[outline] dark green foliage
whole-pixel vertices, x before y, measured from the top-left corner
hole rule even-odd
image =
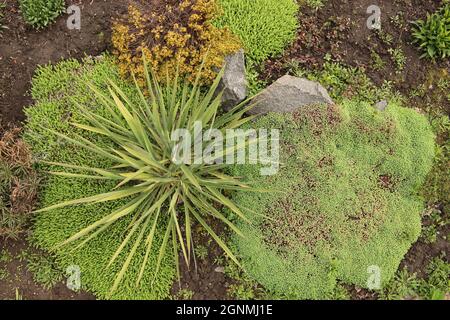
[[[423,53],[422,57],[427,57],[433,59],[439,58],[444,59],[450,56],[450,4],[447,4],[433,14],[428,14],[426,20],[419,20],[415,22],[412,32],[414,38],[414,42],[418,44]]]
[[[82,63],[72,60],[64,61],[57,65],[39,68],[33,81],[32,94],[36,104],[25,111],[28,117],[25,135],[37,158],[52,161],[74,163],[78,165],[107,168],[111,163],[83,148],[69,144],[43,129],[43,126],[68,135],[76,133],[94,141],[100,146],[108,146],[108,140],[73,128],[68,121],[80,122],[84,119],[74,102],[92,108],[96,113],[105,117],[111,116],[102,103],[96,100],[86,83],[91,82],[106,93],[105,83],[109,80],[115,81],[132,100],[138,98],[132,85],[126,84],[120,79],[117,68],[109,57],[101,57],[97,59],[87,59]],[[58,266],[63,270],[72,265],[80,266],[82,288],[91,291],[100,298],[106,298],[117,274],[125,261],[126,255],[122,253],[111,266],[107,267],[109,260],[123,240],[132,218],[125,218],[110,226],[107,232],[101,233],[81,248],[74,250],[74,246],[64,246],[54,251]],[[33,242],[43,249],[50,250],[83,228],[93,223],[113,210],[123,206],[127,201],[118,200],[113,202],[57,209],[36,215],[33,236]],[[140,287],[136,288],[136,279],[143,261],[145,252],[145,244],[137,248],[136,254],[121,285],[110,298],[117,299],[162,299],[167,298],[176,272],[170,255],[164,258],[157,279],[153,277],[158,252],[151,253]],[[108,182],[79,179],[72,179],[56,176],[48,176],[40,195],[41,206],[45,207],[71,199],[75,199],[109,191],[115,186],[115,182]],[[161,245],[162,236],[157,233],[154,240],[156,249]],[[58,168],[40,164],[40,170],[54,170]],[[125,251],[131,247],[126,245]]]
[[[436,147],[436,154],[433,168],[429,174],[421,192],[427,201],[431,204],[441,203],[443,207],[443,212],[449,214],[450,212],[450,169],[449,171],[450,163],[450,121],[447,115],[444,115],[432,121],[435,132],[442,142]]]
[[[422,241],[429,244],[434,243],[440,238],[446,239],[450,235],[442,234],[445,229],[450,223],[450,214],[444,210],[442,210],[437,206],[432,206],[423,212],[423,224],[421,237]]]
[[[395,276],[378,295],[381,300],[421,299],[430,300],[444,300],[450,292],[450,264],[446,261],[437,257],[430,261],[426,269],[426,276],[423,278],[418,278],[415,273],[410,273],[407,269],[403,269],[397,272]]]
[[[426,280],[421,282],[421,285],[418,290],[419,295],[425,299],[438,300],[443,300],[446,295],[450,294],[450,263],[443,259],[438,258],[434,258],[430,263],[427,268],[427,276]]]
[[[22,12],[24,18],[26,22],[35,28],[40,29],[45,27],[56,20],[56,19],[64,10],[65,4],[65,0],[20,0],[20,8]]]
[[[57,266],[54,259],[49,256],[41,254],[30,254],[26,256],[27,265],[27,269],[33,274],[33,278],[35,282],[42,285],[45,289],[49,290],[59,282],[63,280],[63,273]]]
[[[259,175],[259,168],[254,166],[236,166],[233,175],[244,176],[258,187],[269,188],[275,192],[255,195],[243,193],[235,194],[235,200],[239,205],[266,216],[252,215],[254,226],[241,226],[247,239],[235,239],[245,270],[267,289],[292,298],[323,298],[332,295],[338,280],[366,288],[369,277],[368,266],[380,266],[382,284],[386,284],[394,275],[402,258],[420,234],[420,214],[423,209],[422,200],[415,195],[432,165],[434,146],[434,136],[427,120],[415,111],[391,103],[385,112],[380,112],[366,103],[344,100],[340,106],[320,106],[305,108],[292,115],[273,114],[260,118],[253,127],[280,129],[281,160],[283,164],[279,173],[273,176],[263,177]]]

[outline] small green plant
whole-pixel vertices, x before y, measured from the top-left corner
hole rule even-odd
[[[399,29],[403,29],[404,27],[404,13],[400,11],[394,16],[390,18],[390,21]]]
[[[412,34],[414,38],[413,42],[419,45],[419,48],[424,52],[421,57],[427,57],[433,59],[440,58],[444,59],[450,56],[450,4],[447,4],[436,12],[432,14],[427,14],[427,18],[424,20],[419,20],[415,22],[412,30]]]
[[[0,268],[0,281],[4,280],[8,278],[9,274],[8,270],[5,268]]]
[[[13,257],[9,251],[5,249],[4,248],[1,252],[0,250],[0,262],[4,263],[8,263],[12,261],[13,259]]]
[[[374,70],[379,71],[383,70],[386,64],[386,63],[377,52],[373,50],[374,51],[371,51],[372,66]]]
[[[206,246],[204,245],[197,245],[195,248],[195,253],[196,255],[199,259],[204,260],[208,257],[208,250]]]
[[[445,260],[436,256],[429,264],[427,268],[427,279],[422,281],[418,289],[419,294],[425,299],[434,300],[444,300],[446,295],[446,294],[450,293],[450,264]]]
[[[180,289],[176,295],[176,296],[173,297],[173,299],[178,300],[192,300],[193,296],[194,296],[194,292],[192,290],[185,288],[181,289]]]
[[[41,254],[34,253],[27,256],[27,267],[29,271],[33,274],[33,278],[35,282],[42,285],[46,289],[50,289],[59,282],[63,280],[63,272],[57,268],[55,261],[52,257]]]
[[[434,300],[443,300],[450,291],[450,264],[444,260],[438,257],[437,257],[430,261],[426,268],[426,276],[423,278],[418,278],[416,274],[408,272],[406,268],[399,270],[394,278],[388,283],[384,289],[379,292],[379,298],[383,300],[419,299]]]
[[[429,174],[426,182],[422,188],[421,193],[430,204],[442,203],[443,207],[443,213],[448,213],[450,209],[450,173],[448,169],[450,165],[450,141],[448,138],[450,130],[450,121],[447,115],[439,115],[431,121],[432,125],[437,137],[441,137],[441,143],[436,146],[434,165],[432,170]],[[448,221],[448,217],[443,219]]]
[[[425,211],[424,217],[428,217],[428,224],[422,227],[422,231],[421,238],[427,243],[436,243],[439,233],[439,229],[445,226],[450,224],[450,217],[442,211],[437,208],[433,207]]]
[[[351,298],[349,293],[346,287],[343,285],[339,283],[338,283],[334,289],[327,297],[327,299],[332,300],[350,300]]]
[[[26,260],[28,257],[29,256],[29,252],[27,250],[23,250],[18,253],[16,253],[18,254],[14,257],[21,262],[27,261]]]
[[[381,29],[377,31],[377,34],[379,38],[384,44],[389,45],[389,46],[393,44],[394,38],[391,34],[386,32]]]
[[[234,283],[229,286],[227,292],[228,296],[232,299],[243,300],[268,299],[272,299],[267,292],[264,291],[262,287],[245,272],[240,268],[239,268],[233,263],[228,259],[225,264],[224,271],[227,276],[232,279]]]
[[[305,0],[307,6],[316,10],[317,10],[321,8],[325,5],[325,1],[327,0]]]
[[[239,283],[237,284],[231,284],[228,289],[228,295],[234,299],[241,300],[254,300],[255,298],[255,294],[253,288],[243,283]]]
[[[392,48],[388,49],[388,51],[391,56],[392,61],[395,63],[396,69],[398,73],[400,73],[404,70],[407,60],[407,59],[402,49],[400,48]]]
[[[388,283],[384,289],[380,292],[379,299],[384,300],[399,300],[407,298],[412,298],[417,297],[417,289],[420,285],[420,281],[417,279],[416,274],[410,274],[406,268],[404,268],[398,272],[392,280]]]
[[[419,85],[415,88],[411,89],[411,91],[409,95],[410,98],[423,97],[426,93],[427,89],[425,85],[423,83]]]
[[[177,73],[166,87],[161,87],[157,78],[144,61],[144,71],[149,98],[144,94],[135,78],[135,91],[139,100],[134,101],[113,82],[109,82],[109,95],[104,95],[98,87],[88,84],[94,94],[102,101],[109,113],[109,120],[74,102],[81,111],[82,119],[78,122],[72,122],[71,126],[87,134],[94,134],[95,140],[105,136],[112,145],[106,146],[97,144],[79,134],[64,134],[48,128],[48,132],[68,143],[97,155],[110,165],[106,168],[85,167],[73,163],[41,162],[52,167],[52,175],[72,179],[87,179],[91,181],[112,181],[116,186],[107,192],[58,203],[37,211],[41,213],[79,205],[106,203],[117,200],[127,200],[123,206],[111,211],[59,244],[57,248],[78,242],[78,247],[82,247],[124,217],[133,217],[126,236],[109,261],[109,267],[122,255],[127,256],[117,274],[110,293],[116,290],[124,277],[139,246],[145,245],[145,256],[134,284],[138,287],[145,271],[150,253],[155,250],[154,245],[155,233],[163,234],[163,241],[159,248],[155,274],[159,271],[168,247],[173,251],[173,260],[178,268],[179,250],[189,266],[193,245],[192,222],[197,221],[236,264],[240,264],[227,246],[211,228],[206,218],[213,217],[223,222],[238,234],[243,235],[214,205],[219,204],[230,210],[245,222],[245,213],[221,192],[237,190],[248,191],[254,190],[222,172],[226,165],[214,162],[227,153],[216,154],[198,164],[194,144],[198,138],[197,125],[222,131],[237,128],[255,117],[242,117],[252,106],[243,107],[248,101],[243,102],[228,113],[218,114],[223,94],[214,95],[223,74],[223,68],[207,93],[202,93],[199,83],[200,71],[192,87],[187,80],[181,85]],[[181,164],[175,157],[178,146],[170,137],[176,129],[185,129],[194,137],[189,146],[188,160],[184,154]],[[208,147],[208,142],[204,141],[203,147]]]
[[[45,27],[56,20],[56,19],[64,10],[65,4],[65,0],[20,0],[20,8],[22,12],[24,18],[26,22],[36,29],[40,29]]]
[[[385,81],[381,87],[376,86],[365,73],[362,68],[352,67],[333,61],[330,56],[326,55],[324,64],[322,70],[312,72],[304,69],[300,68],[299,64],[294,61],[287,66],[291,73],[298,77],[305,77],[310,80],[319,82],[326,87],[329,92],[331,97],[337,102],[341,102],[344,98],[350,98],[366,102],[375,103],[387,97],[392,101],[400,101],[402,97],[393,91],[391,82]]]

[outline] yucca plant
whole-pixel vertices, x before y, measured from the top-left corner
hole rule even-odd
[[[421,58],[426,57],[433,59],[440,58],[444,59],[450,56],[450,4],[446,4],[442,9],[432,14],[428,14],[426,20],[419,20],[415,22],[412,32],[414,38],[413,42],[418,44],[424,52]]]
[[[223,70],[206,93],[199,85],[201,69],[193,85],[180,80],[177,73],[171,79],[168,75],[163,87],[144,60],[145,88],[141,88],[134,77],[135,87],[140,103],[134,103],[113,81],[108,84],[109,95],[103,93],[93,85],[88,86],[112,116],[109,120],[79,105],[84,123],[70,123],[75,127],[110,139],[114,147],[101,147],[80,135],[75,134],[70,136],[48,129],[52,133],[67,141],[103,157],[115,164],[107,169],[85,167],[67,163],[46,162],[46,164],[65,169],[51,174],[71,178],[111,180],[118,182],[116,187],[109,192],[84,198],[67,201],[36,211],[43,212],[69,206],[108,202],[120,199],[128,199],[127,204],[78,232],[59,245],[67,245],[76,241],[82,246],[102,232],[106,232],[113,223],[126,216],[133,216],[128,233],[110,260],[110,265],[124,252],[126,259],[113,284],[111,292],[117,289],[139,245],[144,241],[146,248],[145,257],[136,280],[136,286],[140,283],[150,254],[154,249],[152,244],[156,233],[165,235],[159,248],[155,276],[168,247],[172,246],[178,273],[180,251],[189,267],[193,246],[193,222],[201,225],[235,263],[239,264],[237,259],[208,223],[213,218],[220,220],[238,234],[243,235],[218,207],[226,208],[242,219],[246,220],[245,214],[222,192],[235,190],[256,191],[234,178],[223,173],[225,165],[214,161],[210,164],[177,164],[173,157],[176,143],[171,140],[171,133],[178,129],[186,129],[194,135],[194,123],[200,121],[204,128],[214,128],[221,131],[236,128],[253,119],[244,115],[252,106],[245,101],[226,114],[219,114],[222,94],[215,95]],[[237,151],[229,148],[223,151],[222,155]],[[132,246],[128,252],[123,251],[128,245]],[[158,230],[163,225],[165,230]],[[130,241],[134,235],[136,240]]]

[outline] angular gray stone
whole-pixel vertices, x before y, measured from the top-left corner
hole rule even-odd
[[[257,104],[249,113],[253,115],[264,114],[271,112],[284,113],[294,112],[294,111],[303,106],[318,104],[333,104],[333,101],[324,87],[318,83],[302,78],[294,77],[286,74],[264,90],[251,102]]]
[[[218,91],[224,90],[222,100],[222,105],[224,109],[228,111],[241,102],[247,97],[247,83],[246,76],[245,63],[244,50],[242,49],[235,53],[227,56],[225,59],[225,68],[223,77],[218,87]]]
[[[375,108],[380,111],[385,111],[385,110],[388,106],[388,101],[386,100],[382,100],[375,104],[374,108]]]

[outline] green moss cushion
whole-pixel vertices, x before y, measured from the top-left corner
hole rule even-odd
[[[247,55],[249,59],[256,63],[260,63],[270,57],[282,53],[284,49],[289,43],[295,39],[296,31],[298,24],[297,15],[299,7],[295,0],[218,0],[222,8],[222,16],[217,20],[217,24],[221,26],[228,26],[234,34],[238,35],[242,41]]]
[[[273,114],[260,118],[253,127],[280,129],[281,165],[279,172],[271,176],[261,176],[258,166],[236,166],[233,170],[235,175],[243,176],[260,187],[273,190],[263,194],[237,193],[234,200],[243,207],[250,208],[249,214],[254,224],[241,224],[242,231],[247,234],[247,238],[236,238],[235,243],[247,272],[268,289],[289,298],[325,298],[335,287],[337,280],[365,287],[375,265],[381,272],[381,284],[385,284],[394,274],[402,258],[421,233],[420,215],[423,205],[415,193],[431,167],[434,153],[434,137],[426,118],[415,111],[391,104],[386,111],[381,112],[367,104],[344,101],[341,106],[318,106],[303,108],[294,114]]]
[[[299,6],[296,0],[217,0],[222,8],[222,14],[215,23],[218,27],[227,27],[242,40],[246,55],[247,76],[249,91],[249,95],[253,95],[264,89],[264,84],[258,79],[258,67],[267,59],[282,54],[285,48],[294,41],[299,23],[297,15],[299,10]]]

